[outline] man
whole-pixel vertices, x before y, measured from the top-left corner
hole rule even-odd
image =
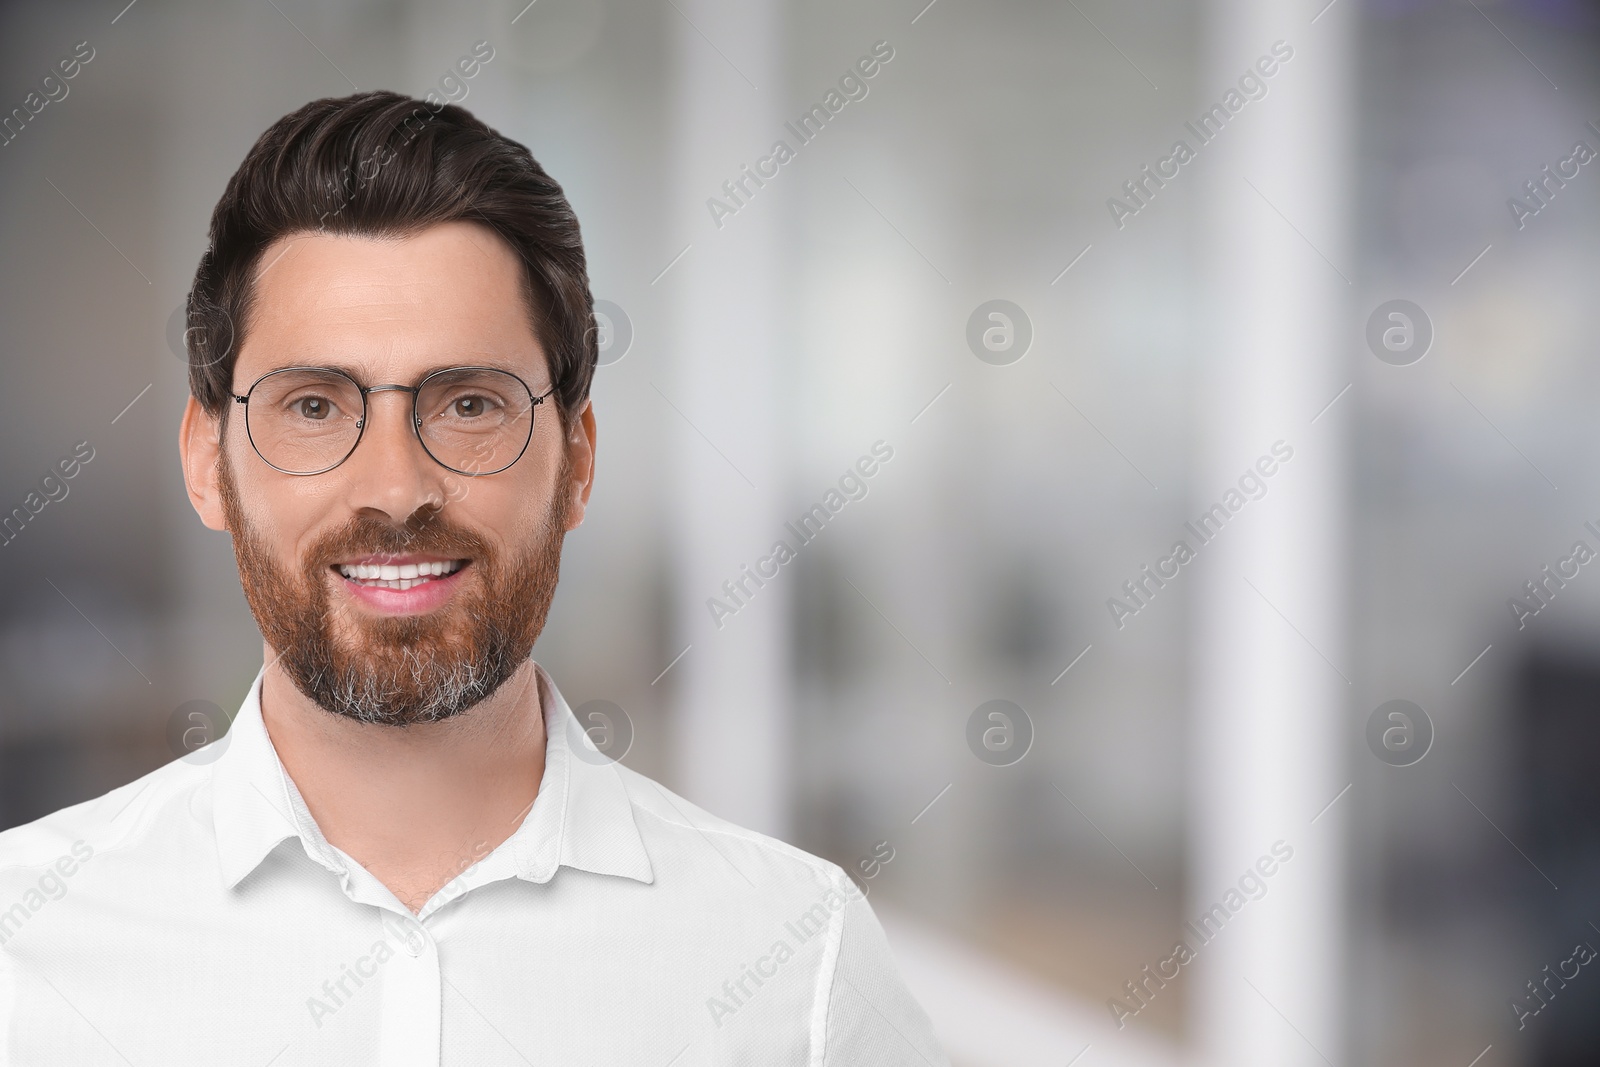
[[[904,989],[872,911],[839,867],[716,818],[602,755],[585,737],[549,676],[530,656],[553,596],[563,536],[582,522],[594,479],[596,424],[588,394],[597,353],[579,228],[563,193],[526,151],[459,109],[377,92],[314,102],[274,124],[253,147],[218,203],[190,299],[190,396],[179,436],[188,497],[206,526],[231,533],[245,596],[264,636],[264,664],[214,762],[185,757],[109,794],[0,835],[0,1062],[7,1064],[596,1064],[662,1067],[707,1064],[943,1064],[926,1016]]]

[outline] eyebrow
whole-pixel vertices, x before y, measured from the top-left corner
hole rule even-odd
[[[429,375],[438,371],[454,369],[458,367],[480,367],[498,370],[515,375],[520,378],[524,377],[524,372],[499,360],[490,359],[482,362],[464,363],[444,363],[428,366],[422,369],[413,382],[400,384],[416,385]],[[364,385],[365,374],[362,369],[349,364],[337,362],[318,362],[306,364],[292,364],[288,366],[304,366],[337,371]],[[286,366],[273,369],[275,370],[290,369]]]

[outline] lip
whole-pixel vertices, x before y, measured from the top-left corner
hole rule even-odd
[[[462,576],[472,570],[472,563],[469,559],[457,570],[445,576],[432,578],[404,590],[364,585],[339,573],[337,564],[330,567],[330,572],[354,601],[379,614],[390,615],[424,614],[436,610],[447,603],[461,583]],[[348,564],[370,563],[391,564],[449,561],[450,557],[430,557],[417,555],[395,556],[372,555],[344,562]]]

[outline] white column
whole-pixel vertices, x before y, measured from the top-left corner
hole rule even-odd
[[[665,202],[679,236],[649,271],[662,270],[687,246],[687,251],[655,284],[670,311],[671,362],[650,378],[661,394],[661,439],[672,451],[670,498],[676,653],[690,649],[659,683],[674,694],[675,786],[689,799],[721,817],[780,837],[788,828],[789,791],[786,754],[789,727],[788,573],[760,588],[747,580],[748,600],[718,628],[706,603],[713,595],[731,603],[722,586],[767,553],[783,531],[784,464],[780,371],[792,350],[777,293],[783,206],[775,191],[748,183],[737,214],[717,221],[705,202],[714,196],[728,202],[721,183],[739,178],[741,164],[754,164],[784,132],[781,111],[780,3],[679,0],[663,13],[676,59],[675,136]]]
[[[1200,1062],[1225,1067],[1322,1067],[1343,1062],[1344,824],[1352,802],[1348,795],[1311,823],[1350,780],[1352,669],[1346,640],[1343,420],[1354,402],[1348,394],[1312,424],[1312,419],[1350,380],[1347,365],[1361,342],[1349,325],[1353,272],[1346,207],[1350,184],[1347,124],[1353,5],[1334,7],[1311,24],[1315,9],[1260,0],[1209,0],[1206,49],[1193,117],[1223,97],[1278,40],[1294,50],[1269,79],[1267,97],[1246,103],[1194,163],[1204,184],[1200,385],[1195,413],[1200,445],[1190,503],[1193,516],[1216,502],[1280,439],[1294,452],[1268,481],[1268,495],[1243,507],[1201,552],[1194,629],[1192,867],[1186,919],[1197,919],[1281,839],[1294,854],[1266,880],[1266,896],[1245,903],[1198,953],[1192,1006]]]

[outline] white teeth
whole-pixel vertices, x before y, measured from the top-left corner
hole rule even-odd
[[[460,569],[462,561],[437,561],[396,565],[361,564],[357,565],[343,564],[338,565],[339,572],[346,578],[372,585],[403,590],[426,581],[452,573]]]

